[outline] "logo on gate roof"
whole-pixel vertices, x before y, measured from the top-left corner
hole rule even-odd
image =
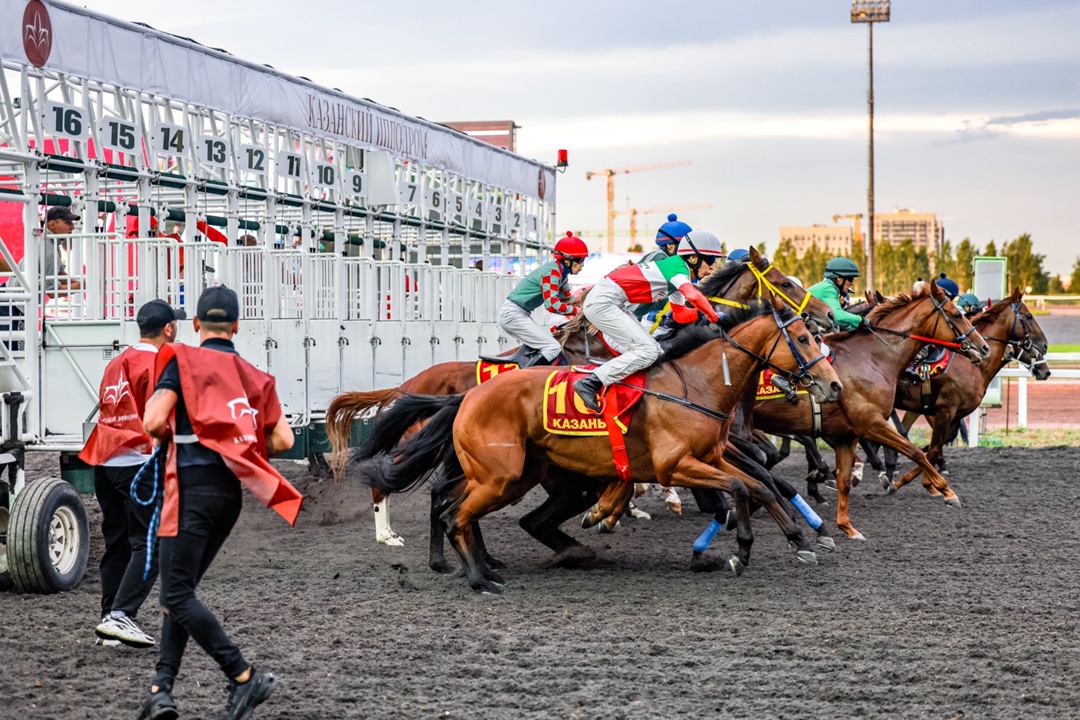
[[[43,67],[50,56],[53,42],[53,34],[50,17],[46,5],[40,0],[29,0],[24,11],[22,26],[22,34],[24,49],[28,60],[36,67]]]

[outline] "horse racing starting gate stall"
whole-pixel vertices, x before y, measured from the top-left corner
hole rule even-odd
[[[66,589],[81,580],[87,558],[87,518],[75,488],[59,478],[24,478],[25,450],[62,451],[66,478],[76,478],[84,433],[95,418],[98,386],[108,360],[139,338],[134,313],[146,301],[160,297],[193,317],[198,296],[205,287],[224,283],[239,293],[242,315],[236,346],[244,357],[276,376],[280,397],[297,437],[298,458],[321,450],[318,427],[330,399],[341,392],[394,386],[434,363],[498,352],[509,347],[497,324],[497,310],[520,272],[545,259],[554,223],[555,170],[455,131],[175,36],[60,2],[0,0],[0,440],[0,583],[39,593]],[[69,235],[54,235],[42,220],[51,206],[64,206],[81,219]],[[179,340],[197,342],[188,322]],[[86,493],[85,475],[75,484]]]

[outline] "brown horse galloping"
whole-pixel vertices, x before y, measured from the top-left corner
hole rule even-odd
[[[368,459],[379,453],[400,453],[393,463],[368,479],[383,492],[401,492],[419,483],[439,464],[451,482],[440,483],[450,502],[441,517],[444,531],[464,564],[469,584],[476,590],[499,594],[504,581],[487,565],[477,547],[474,531],[478,519],[519,499],[545,477],[549,463],[590,478],[616,480],[608,438],[554,435],[545,431],[543,415],[548,370],[533,368],[504,374],[462,396],[443,398],[403,398],[381,414],[360,457]],[[775,367],[784,375],[797,377],[821,402],[832,402],[842,389],[829,363],[805,361],[805,356],[819,357],[819,347],[802,322],[775,299],[752,310],[732,313],[728,324],[751,318],[728,332],[714,328],[687,327],[677,331],[687,339],[680,348],[669,347],[668,359],[647,371],[647,395],[643,398],[624,440],[633,475],[656,478],[663,486],[704,487],[723,490],[734,496],[738,513],[738,554],[728,562],[738,574],[748,564],[751,541],[748,500],[751,495],[767,508],[800,553],[813,553],[796,525],[767,488],[727,463],[722,457],[733,407],[763,365]],[[431,420],[401,448],[394,447],[408,428],[425,417]],[[658,392],[680,399],[693,396],[702,406],[665,399]],[[721,371],[721,356],[727,353],[730,386]]]
[[[989,347],[967,319],[932,281],[927,288],[918,293],[890,298],[866,315],[873,329],[838,333],[824,339],[836,351],[833,364],[845,388],[839,402],[821,407],[820,435],[836,452],[838,502],[837,507],[837,525],[852,539],[865,539],[851,524],[848,509],[852,470],[858,438],[863,437],[894,448],[918,464],[910,476],[921,470],[927,473],[926,483],[937,488],[949,505],[959,507],[959,499],[922,452],[889,425],[898,377],[927,339],[943,343],[953,343],[976,364],[989,353]],[[754,409],[754,427],[768,432],[809,435],[814,433],[813,410],[807,396],[800,395],[796,403],[773,400],[759,402]]]

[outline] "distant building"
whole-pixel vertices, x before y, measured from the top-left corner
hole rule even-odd
[[[944,228],[934,213],[919,213],[910,208],[897,208],[891,213],[874,213],[874,238],[876,243],[887,242],[895,246],[908,239],[912,240],[916,251],[924,249],[932,256],[940,252],[944,241]]]
[[[852,253],[853,245],[853,228],[849,226],[829,226],[816,224],[809,226],[784,226],[780,228],[780,243],[789,240],[793,243],[798,257],[802,257],[812,246],[816,245],[818,249],[834,256],[842,255],[848,256]]]

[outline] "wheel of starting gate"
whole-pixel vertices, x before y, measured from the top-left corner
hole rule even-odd
[[[9,495],[5,492],[0,494],[0,591],[5,591],[11,589],[13,583],[9,569],[8,563],[7,542],[9,523]]]
[[[45,594],[70,590],[81,582],[87,567],[90,537],[86,511],[78,494],[72,485],[58,478],[50,478],[27,483],[11,503],[8,525],[7,557],[10,574],[16,589],[21,592]]]

